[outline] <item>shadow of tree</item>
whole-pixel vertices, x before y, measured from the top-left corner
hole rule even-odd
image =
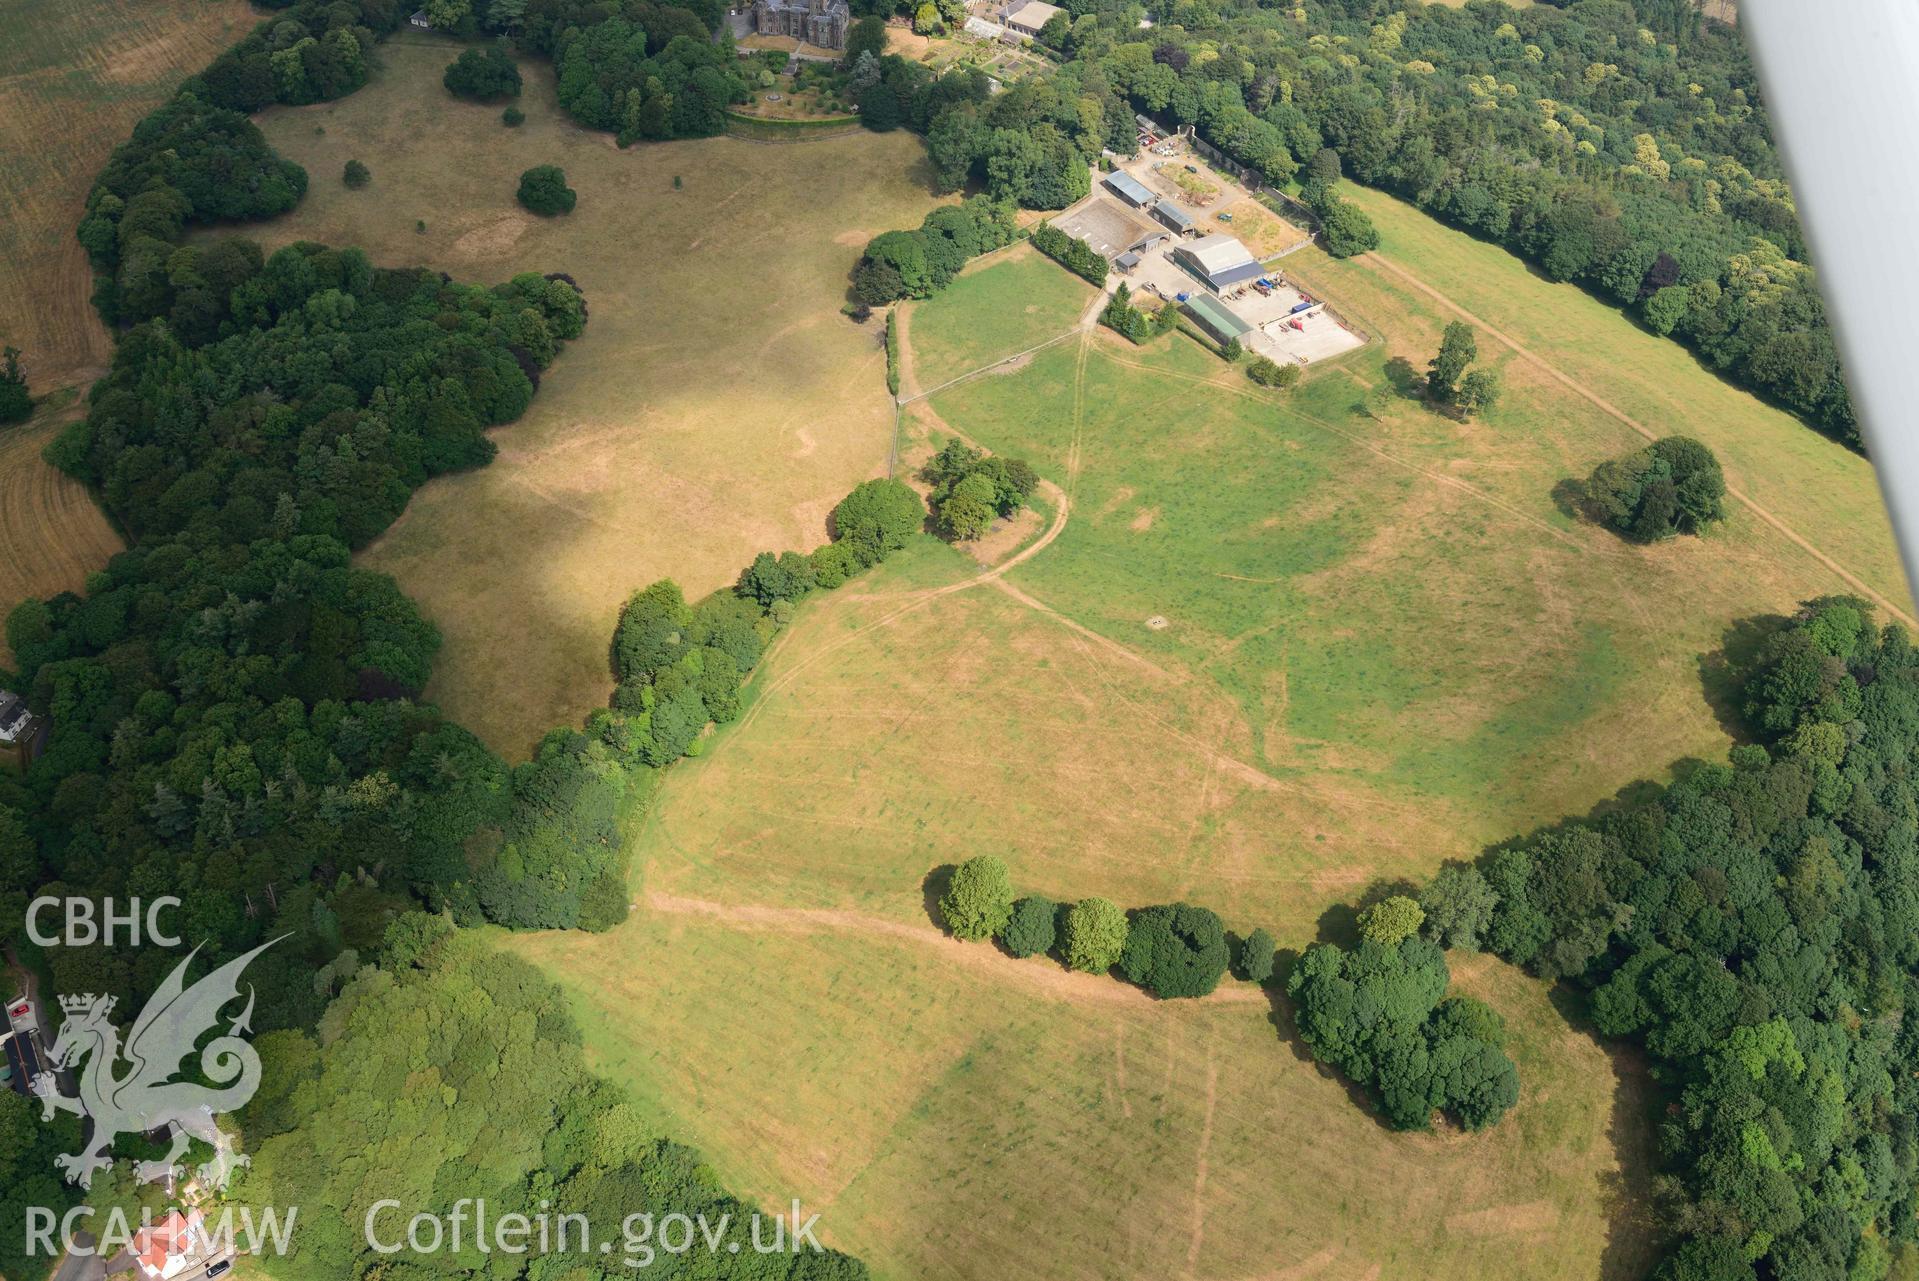
[[[1264,989],[1269,1005],[1268,1020],[1281,1042],[1298,1062],[1309,1066],[1322,1079],[1337,1082],[1346,1092],[1350,1105],[1369,1118],[1382,1130],[1392,1129],[1380,1113],[1368,1091],[1329,1064],[1320,1062],[1298,1033],[1294,1006],[1286,991],[1286,983],[1302,953],[1292,949],[1280,949],[1276,954],[1276,972]]]
[[[1790,622],[1784,615],[1759,615],[1736,620],[1724,630],[1719,647],[1698,657],[1698,672],[1702,693],[1722,729],[1738,742],[1752,742],[1752,736],[1739,707],[1739,673],[1750,669],[1761,647]]]
[[[1394,356],[1385,363],[1385,374],[1396,394],[1405,399],[1421,399],[1425,396],[1426,382],[1424,377],[1405,356]]]
[[[931,923],[945,935],[952,937],[939,908],[939,902],[945,895],[957,870],[956,865],[948,863],[937,866],[928,873],[922,882],[923,904],[924,910]]]

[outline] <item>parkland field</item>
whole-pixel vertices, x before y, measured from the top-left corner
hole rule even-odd
[[[17,346],[36,398],[92,380],[111,358],[111,340],[90,304],[93,273],[74,232],[92,179],[133,124],[257,20],[243,0],[92,0],[84,5],[54,0],[0,0],[0,239],[0,343]],[[0,429],[0,620],[23,598],[78,589],[122,544],[85,490],[41,461],[40,449],[82,407],[57,396],[27,425]],[[0,663],[10,657],[0,638]]]
[[[771,144],[719,138],[617,149],[610,137],[576,127],[558,108],[550,63],[523,61],[525,125],[504,128],[500,108],[458,101],[439,79],[459,44],[409,31],[380,47],[381,69],[364,89],[336,103],[263,112],[259,122],[276,149],[309,169],[311,188],[295,212],[252,231],[270,247],[301,239],[363,246],[377,264],[423,264],[467,281],[492,283],[525,271],[569,273],[585,292],[590,324],[547,375],[526,417],[493,435],[500,454],[488,467],[428,485],[360,563],[393,575],[447,638],[427,694],[510,759],[524,758],[542,733],[603,705],[611,688],[606,649],[620,602],[639,585],[671,574],[694,596],[728,583],[758,550],[824,543],[830,507],[859,481],[883,471],[894,430],[878,322],[859,327],[839,314],[849,272],[867,238],[888,227],[917,224],[931,206],[918,141],[902,133]],[[580,200],[572,215],[543,220],[513,198],[521,171],[546,162],[561,165]],[[339,176],[349,158],[370,166],[371,186],[348,191]]]
[[[1650,1129],[1644,1081],[1624,1053],[1597,1043],[1534,982],[1494,961],[1454,954],[1455,984],[1502,1009],[1524,1086],[1512,1119],[1487,1135],[1390,1133],[1292,1040],[1285,1004],[1235,982],[1203,1002],[1155,1002],[1126,987],[945,939],[930,920],[928,873],[983,851],[1007,857],[1020,893],[1208,904],[1237,932],[1268,926],[1286,950],[1350,934],[1354,901],[1699,759],[1720,758],[1730,742],[1717,656],[1757,620],[1814,595],[1856,591],[1912,614],[1868,464],[1715,378],[1675,346],[1386,196],[1355,192],[1382,228],[1383,252],[1342,263],[1307,249],[1284,268],[1378,338],[1284,394],[1263,391],[1179,334],[1140,347],[1077,325],[1087,297],[1036,280],[1047,262],[1020,250],[990,258],[903,319],[908,462],[954,434],[1031,462],[1061,493],[1035,551],[993,571],[932,542],[803,611],[757,672],[746,715],[669,775],[638,833],[634,920],[606,935],[514,938],[576,994],[596,1061],[706,1152],[727,1180],[772,1205],[800,1195],[834,1240],[889,1277],[1614,1277],[1643,1271]],[[1694,433],[1719,451],[1738,497],[1708,536],[1638,548],[1578,519],[1562,484],[1643,443],[1641,431]],[[1412,391],[1447,322],[1468,313],[1507,393],[1476,422],[1435,415]]]
[[[90,304],[93,272],[75,235],[87,191],[114,147],[126,138],[133,124],[260,19],[242,0],[0,0],[0,203],[0,338],[18,347],[36,392],[92,380],[111,358],[111,341]]]

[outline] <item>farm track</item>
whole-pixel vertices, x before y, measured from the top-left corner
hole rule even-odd
[[[1046,998],[1082,1005],[1152,1007],[1162,1002],[1142,989],[1099,975],[1069,971],[1041,958],[1017,959],[990,945],[972,945],[956,939],[932,927],[849,910],[794,908],[755,904],[733,904],[651,891],[635,906],[670,915],[701,917],[741,930],[852,934],[939,949],[953,962],[969,970],[998,980],[1018,983]],[[1194,1003],[1205,1005],[1268,1005],[1270,998],[1261,989],[1226,985]]]

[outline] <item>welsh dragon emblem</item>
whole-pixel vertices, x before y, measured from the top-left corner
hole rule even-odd
[[[46,1056],[55,1070],[35,1076],[31,1087],[43,1104],[43,1120],[63,1110],[91,1122],[81,1151],[55,1158],[69,1183],[90,1188],[94,1172],[113,1165],[112,1146],[120,1135],[167,1131],[173,1145],[163,1158],[136,1163],[136,1179],[142,1183],[185,1174],[180,1162],[193,1138],[212,1146],[214,1158],[194,1171],[202,1182],[223,1191],[234,1168],[249,1164],[214,1119],[247,1103],[259,1086],[261,1062],[243,1036],[249,1032],[255,994],[248,986],[245,1007],[222,1033],[197,1050],[199,1074],[215,1086],[179,1079],[202,1037],[220,1023],[222,1009],[240,996],[239,979],[246,966],[277,938],[225,964],[188,988],[184,978],[198,947],[177,966],[147,1002],[121,1042],[119,1030],[109,1021],[115,997],[90,995],[60,997],[63,1020]],[[55,1074],[62,1070],[78,1072],[78,1094],[64,1094]]]

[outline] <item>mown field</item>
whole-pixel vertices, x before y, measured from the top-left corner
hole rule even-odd
[[[124,544],[84,486],[44,463],[40,452],[59,430],[84,409],[80,403],[43,403],[35,418],[23,425],[0,429],[0,624],[20,601],[29,597],[46,598],[63,591],[82,591],[87,574],[101,568]],[[0,666],[10,662],[13,654],[0,633]]]
[[[1481,958],[1457,958],[1461,983],[1498,1004],[1513,1025],[1525,1090],[1517,1113],[1488,1136],[1386,1133],[1290,1041],[1287,1016],[1241,985],[1200,1004],[1150,1002],[1116,984],[942,940],[930,921],[924,880],[932,869],[987,850],[1007,856],[1022,890],[1139,904],[1185,898],[1218,908],[1232,929],[1274,928],[1284,949],[1348,931],[1355,898],[1558,816],[1584,812],[1689,757],[1716,757],[1729,742],[1713,655],[1741,623],[1859,580],[1909,611],[1869,467],[1586,299],[1535,280],[1500,253],[1366,195],[1386,235],[1386,257],[1339,264],[1310,249],[1286,265],[1379,339],[1283,395],[1261,391],[1180,336],[1137,349],[1102,330],[951,386],[909,407],[909,444],[923,448],[953,431],[1031,461],[1070,497],[1057,540],[1001,576],[933,545],[806,608],[757,676],[750,712],[670,775],[639,837],[636,920],[604,937],[515,939],[577,992],[597,1059],[757,1196],[805,1196],[835,1239],[889,1276],[1594,1277],[1635,1276],[1644,1263],[1645,1083],[1578,1030],[1535,983]],[[1643,441],[1632,424],[1711,439],[1748,504],[1706,537],[1640,549],[1580,521],[1555,487]],[[1480,422],[1442,417],[1408,394],[1372,396],[1424,366],[1453,311],[1406,270],[1478,316],[1482,357],[1505,375],[1506,399]],[[970,288],[914,310],[908,342],[957,368],[1005,354],[1006,294],[981,271]]]
[[[906,393],[928,389],[1061,336],[1072,328],[1096,292],[1091,285],[1064,270],[1029,245],[1022,243],[970,265],[942,292],[923,302],[907,304],[901,309],[908,331]]]
[[[492,282],[522,271],[566,271],[583,287],[591,314],[586,334],[553,366],[525,419],[494,434],[501,454],[489,467],[429,485],[361,563],[393,574],[447,637],[428,694],[508,757],[523,757],[541,733],[603,704],[611,686],[606,651],[619,603],[638,586],[670,574],[695,596],[728,582],[758,550],[810,547],[824,541],[827,512],[852,485],[884,468],[893,431],[878,324],[861,328],[839,315],[848,272],[868,237],[890,227],[916,225],[932,205],[913,138],[898,133],[775,145],[720,138],[618,150],[609,136],[577,129],[558,111],[548,64],[525,62],[524,127],[503,128],[499,108],[455,101],[439,82],[458,45],[407,32],[381,48],[384,70],[363,90],[334,104],[268,111],[260,122],[277,149],[308,168],[313,184],[299,209],[259,231],[271,246],[302,238],[363,246],[378,263],[424,264],[469,281]],[[580,199],[572,215],[550,220],[527,214],[513,199],[520,172],[539,163],[561,164]],[[355,193],[339,181],[346,160],[368,163],[373,184]]]
[[[87,190],[97,172],[134,123],[260,19],[240,0],[0,0],[0,338],[20,348],[34,388],[40,392],[92,378],[110,359],[111,340],[90,306],[92,271],[74,235]]]
[[[933,547],[815,606],[770,666],[752,720],[723,734],[707,758],[676,767],[647,830],[636,918],[604,937],[521,936],[509,942],[575,991],[596,1065],[644,1099],[663,1129],[696,1141],[730,1184],[771,1205],[799,1196],[835,1244],[860,1253],[882,1278],[1335,1277],[1511,1278],[1628,1275],[1642,1262],[1640,1152],[1648,1137],[1636,1071],[1566,1025],[1539,987],[1499,964],[1471,959],[1457,981],[1506,1012],[1530,1090],[1508,1125],[1483,1136],[1393,1134],[1357,1107],[1344,1084],[1313,1067],[1267,994],[1231,981],[1205,1002],[1154,1002],[1122,984],[944,939],[928,919],[920,881],[933,865],[991,848],[1011,858],[1022,886],[1065,897],[1098,891],[1135,903],[1190,893],[1219,907],[1236,929],[1272,923],[1291,946],[1313,937],[1301,910],[1353,892],[1344,868],[1269,854],[1309,799],[1298,787],[1241,767],[1180,726],[1227,714],[1194,686],[1157,675],[987,585],[929,597],[977,572],[952,552]],[[1323,825],[1343,853],[1362,815],[1327,813]]]

